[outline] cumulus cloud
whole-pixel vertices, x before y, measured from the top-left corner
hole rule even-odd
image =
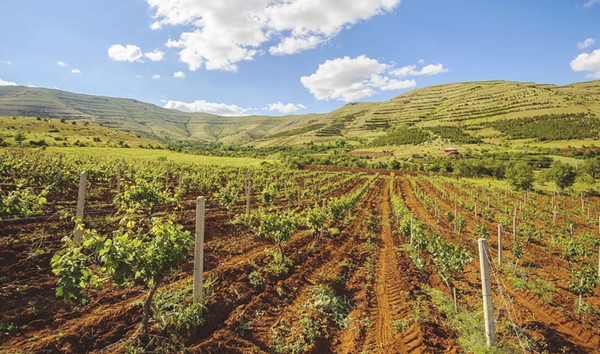
[[[25,86],[33,88],[39,87],[31,83],[29,83]]]
[[[0,86],[15,86],[18,85],[14,82],[9,81],[5,81],[0,78]]]
[[[155,51],[144,53],[144,56],[152,61],[162,61],[164,58],[165,53],[157,49],[153,50]]]
[[[146,58],[154,62],[158,61],[162,61],[164,59],[165,53],[157,49],[151,52],[144,53],[141,48],[135,45],[128,44],[124,46],[119,44],[113,44],[108,50],[108,54],[111,59],[115,61],[136,62],[143,62],[142,58]]]
[[[245,114],[251,108],[243,108],[236,105],[230,105],[222,103],[218,103],[208,102],[204,100],[198,100],[191,103],[187,103],[178,101],[168,100],[164,106],[164,108],[171,109],[175,109],[184,111],[189,112],[201,112],[225,116],[240,116]]]
[[[81,71],[78,69],[74,69],[70,72],[73,74],[81,74]]]
[[[591,0],[586,2],[585,2],[583,6],[586,8],[589,7],[593,6],[595,4],[600,3],[600,0]]]
[[[361,21],[366,21],[376,16],[391,12],[400,4],[400,0],[297,0],[293,1],[281,0],[196,0],[192,1],[172,0],[146,0],[154,13],[151,28],[158,29],[168,25],[194,27],[193,31],[183,32],[178,40],[168,40],[167,46],[180,49],[179,57],[192,71],[202,67],[208,70],[217,70],[236,71],[239,62],[253,59],[265,45],[270,46],[269,52],[274,55],[287,55],[314,48],[348,28]]]
[[[596,41],[592,38],[587,38],[585,41],[577,43],[577,47],[581,49],[584,49],[594,44],[595,42]]]
[[[111,59],[115,61],[119,61],[132,62],[140,61],[143,55],[140,47],[133,45],[129,45],[124,46],[119,44],[116,44],[111,46],[108,50],[108,54]]]
[[[432,64],[423,67],[419,70],[417,70],[415,65],[411,65],[400,68],[395,70],[390,73],[393,75],[399,77],[417,76],[426,75],[434,75],[442,73],[448,72],[448,69],[445,69],[441,63],[436,65]]]
[[[578,72],[585,71],[590,73],[585,77],[595,79],[600,79],[600,49],[596,49],[591,53],[583,53],[579,55],[574,59],[570,62],[571,70]]]
[[[269,48],[269,52],[273,55],[287,55],[294,54],[306,50],[315,48],[324,41],[322,38],[315,36],[311,36],[306,38],[300,38],[288,37],[284,39],[277,45]]]
[[[183,72],[181,71],[177,71],[179,72],[175,72],[173,76],[175,78],[185,78],[186,76],[187,75]]]
[[[586,74],[586,78],[595,79],[600,79],[600,71],[596,71],[598,72],[591,73],[587,75]]]
[[[161,76],[157,74],[156,74],[152,76],[152,79],[156,80],[161,78]]]
[[[58,65],[62,67],[66,67],[69,65],[65,63],[66,62],[58,61],[57,64]]]
[[[277,103],[272,103],[267,105],[267,107],[264,107],[263,110],[268,111],[277,111],[281,113],[291,113],[295,112],[299,110],[306,109],[307,107],[301,104],[294,104],[292,103],[284,104],[281,102],[275,102]]]
[[[394,70],[392,65],[381,63],[377,60],[362,55],[355,58],[346,57],[329,60],[319,66],[316,72],[309,76],[302,76],[301,83],[319,100],[339,100],[348,102],[372,96],[380,91],[407,89],[416,86],[415,80],[399,80],[391,77],[391,75],[401,76],[394,73],[399,70]],[[427,72],[432,71],[428,68]]]
[[[10,61],[0,61],[0,64],[12,65],[12,62]]]

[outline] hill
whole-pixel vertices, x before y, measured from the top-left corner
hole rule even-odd
[[[89,121],[124,131],[160,139],[215,141],[229,143],[245,143],[260,147],[301,144],[346,139],[360,142],[362,152],[377,151],[387,148],[405,153],[421,152],[428,149],[438,151],[448,144],[486,148],[510,145],[511,147],[530,144],[575,140],[598,140],[597,118],[600,114],[600,80],[562,86],[504,81],[486,81],[447,84],[413,90],[384,102],[351,103],[326,114],[293,115],[280,117],[262,116],[226,117],[200,113],[189,113],[167,109],[135,100],[78,94],[57,90],[22,87],[0,87],[0,115],[18,115],[63,118]],[[541,127],[550,127],[551,132],[536,135],[522,133],[526,131],[542,131]],[[511,122],[503,125],[495,121]]]
[[[86,147],[154,147],[158,148],[162,146],[154,140],[130,133],[106,127],[93,123],[62,119],[26,117],[0,116],[0,140],[7,145],[16,145],[15,138],[20,133],[23,139],[22,144],[27,146]]]
[[[14,86],[1,86],[0,91],[0,116],[23,116],[87,121],[128,132],[158,139],[184,140],[189,139],[232,142],[246,141],[264,136],[272,129],[294,121],[299,122],[299,117],[275,117],[263,116],[241,117],[226,117],[202,113],[189,113],[176,110],[167,109],[132,99],[117,98],[80,94],[51,89]]]

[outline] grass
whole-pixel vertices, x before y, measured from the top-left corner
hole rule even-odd
[[[151,146],[160,146],[161,144],[156,141],[137,135],[106,127],[93,123],[79,121],[79,122],[48,118],[26,117],[18,117],[0,116],[0,137],[4,139],[7,144],[15,145],[14,136],[19,132],[23,133],[26,139],[23,145],[27,145],[29,141],[39,142],[40,140],[44,140],[48,146],[72,146],[81,144],[85,146],[96,147],[118,147],[124,144],[133,147],[153,145]]]
[[[127,159],[146,159],[155,160],[165,158],[170,161],[188,163],[194,163],[208,165],[233,166],[238,166],[242,167],[249,166],[256,166],[265,160],[250,158],[219,157],[211,156],[203,156],[179,153],[168,150],[160,150],[133,148],[88,147],[81,148],[79,147],[49,147],[46,151],[68,154],[82,155],[96,157],[122,158]]]
[[[477,354],[480,353],[484,354],[513,352],[509,349],[499,348],[495,346],[490,348],[486,346],[484,323],[483,314],[479,313],[471,312],[459,307],[459,311],[455,313],[453,301],[445,296],[440,290],[430,287],[424,286],[425,292],[431,297],[434,302],[436,307],[447,316],[447,325],[452,329],[457,331],[459,335],[458,340],[465,352]]]

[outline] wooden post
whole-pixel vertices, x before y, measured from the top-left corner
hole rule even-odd
[[[500,223],[498,226],[498,265],[501,265],[502,263],[502,226]]]
[[[519,204],[519,214],[522,215],[522,202],[520,199]]]
[[[599,255],[598,270],[598,276],[600,279],[600,245],[599,247]]]
[[[587,220],[590,221],[590,209],[588,206]]]
[[[455,312],[457,313],[458,312],[457,299],[457,294],[456,287],[453,287],[453,296]]]
[[[584,210],[585,206],[583,195],[583,193],[581,193],[580,196],[581,196],[581,200],[582,210]]]
[[[554,210],[553,211],[553,225],[556,225],[557,213],[556,209]]]
[[[203,277],[204,243],[205,210],[205,197],[198,197],[196,201],[196,214],[195,237],[194,269],[193,278],[193,302],[198,303],[202,301]]]
[[[573,225],[574,224],[570,223],[570,235],[572,238],[573,234]]]
[[[488,195],[487,202],[487,209],[491,208],[490,207],[490,199]]]
[[[297,194],[299,195],[297,197],[298,201],[298,207],[300,207],[301,195],[300,187],[298,186]]]
[[[487,346],[489,347],[495,344],[495,334],[494,323],[493,308],[489,267],[489,262],[487,254],[487,241],[481,237],[478,241],[480,259],[480,263],[482,287],[484,319],[485,330]]]
[[[477,218],[477,205],[475,202],[474,207],[474,216],[476,220]]]
[[[181,190],[183,186],[183,172],[184,171],[180,172],[178,180],[178,189]]]
[[[79,187],[77,204],[76,215],[77,222],[76,227],[74,234],[74,241],[78,244],[81,240],[82,234],[82,230],[78,226],[79,223],[83,224],[84,211],[85,197],[86,192],[87,172],[83,171],[80,175],[80,180]]]

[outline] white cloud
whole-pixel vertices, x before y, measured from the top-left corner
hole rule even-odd
[[[179,72],[175,72],[173,76],[175,78],[185,78],[186,76],[187,75],[183,72],[181,71],[177,71]]]
[[[115,61],[136,62],[143,62],[142,58],[145,57],[152,61],[161,61],[164,59],[165,53],[157,49],[151,52],[143,53],[140,47],[133,45],[128,44],[124,46],[119,44],[116,44],[111,46],[108,50],[108,54],[111,59]]]
[[[293,54],[309,49],[315,49],[318,45],[324,41],[322,38],[315,36],[311,36],[306,38],[300,38],[288,37],[282,40],[277,46],[273,46],[269,48],[269,52],[273,55],[288,55]]]
[[[169,40],[166,44],[168,47],[181,48],[179,53],[180,61],[186,63],[192,72],[204,65],[207,70],[222,70],[236,72],[238,67],[235,63],[242,61],[252,60],[258,51],[246,48],[235,43],[224,36],[221,36],[217,33],[210,33],[198,30],[190,33],[182,33],[179,41]]]
[[[586,74],[586,78],[595,79],[600,79],[600,71],[596,71],[598,72],[591,73],[587,75]]]
[[[152,76],[152,79],[156,80],[161,78],[161,76],[157,74],[156,74]]]
[[[12,62],[10,61],[0,61],[0,64],[12,65]]]
[[[381,63],[377,60],[362,55],[355,58],[346,57],[329,60],[319,66],[316,72],[309,76],[305,76],[301,78],[302,84],[319,100],[339,100],[348,102],[372,96],[379,91],[395,90],[415,87],[417,83],[413,80],[401,80],[393,79],[388,76],[392,73],[393,66]]]
[[[592,79],[600,79],[600,49],[596,49],[591,54],[583,53],[579,55],[574,59],[570,63],[571,69],[576,72],[585,71],[592,72],[585,76]]]
[[[183,32],[178,40],[168,40],[167,46],[181,49],[178,56],[192,71],[202,67],[208,70],[219,70],[236,71],[239,62],[253,59],[261,50],[263,45],[271,44],[269,50],[274,55],[292,54],[305,50],[312,49],[355,24],[392,11],[400,4],[400,0],[254,0],[146,0],[154,13],[151,29],[158,29],[168,25],[194,27],[195,31]]]
[[[69,65],[65,63],[66,62],[58,61],[57,64],[58,65],[62,67],[66,67]]]
[[[135,75],[136,78],[138,79],[142,79],[142,76],[138,74],[139,75]]]
[[[595,42],[596,41],[592,38],[587,38],[585,41],[577,43],[577,47],[581,49],[584,49],[594,44]]]
[[[420,59],[418,62],[418,64],[424,64],[425,62],[425,60],[424,59]]]
[[[194,102],[190,103],[168,100],[165,105],[164,108],[180,110],[190,112],[201,112],[214,114],[218,115],[229,116],[239,116],[243,115],[251,109],[248,108],[243,108],[236,105],[229,105],[222,103],[217,103],[209,102],[202,100],[198,100]]]
[[[390,73],[391,74],[398,77],[418,76],[425,75],[434,75],[442,73],[448,72],[448,69],[445,69],[441,63],[436,65],[432,64],[425,66],[419,70],[416,70],[416,65],[411,65],[400,68],[395,70]]]
[[[281,102],[275,102],[277,103],[272,103],[267,105],[267,107],[264,107],[263,110],[268,111],[278,111],[281,113],[292,113],[302,109],[306,109],[306,106],[305,106],[301,104],[294,104],[292,103],[284,104]]]
[[[129,45],[124,46],[119,44],[116,44],[111,46],[108,50],[108,54],[111,59],[115,61],[120,61],[133,62],[140,61],[143,55],[140,47],[133,45]]]
[[[593,6],[595,4],[600,3],[600,0],[592,0],[588,1],[583,5],[585,8]]]
[[[30,83],[25,86],[33,88],[39,87],[31,83]]]
[[[81,74],[81,71],[78,69],[74,69],[70,72],[73,74]]]
[[[155,51],[144,53],[144,56],[152,61],[162,61],[164,58],[165,53],[157,49],[153,50]]]
[[[60,88],[56,86],[54,86],[54,89],[59,90],[60,90]]]
[[[14,82],[9,81],[5,81],[1,79],[0,80],[0,86],[14,86],[18,85]]]

